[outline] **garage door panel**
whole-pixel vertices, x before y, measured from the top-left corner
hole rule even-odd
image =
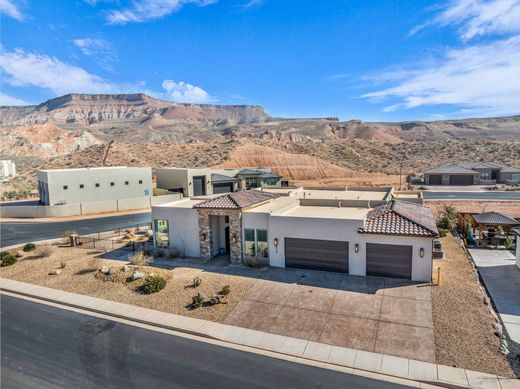
[[[412,259],[413,253],[412,246],[383,244],[367,243],[366,248],[366,274],[372,276],[379,276],[411,279],[412,267]]]
[[[429,185],[441,185],[442,183],[442,175],[429,175]]]
[[[450,175],[449,181],[451,186],[452,185],[473,185],[473,175]]]
[[[285,238],[285,255],[286,267],[331,271],[348,272],[348,242],[343,241],[316,240],[312,239]]]
[[[233,192],[233,183],[218,183],[213,184],[213,193],[216,194]]]

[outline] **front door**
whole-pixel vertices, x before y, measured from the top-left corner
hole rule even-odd
[[[226,254],[229,254],[230,252],[230,237],[229,235],[230,231],[229,226],[226,226],[225,229],[225,246]]]

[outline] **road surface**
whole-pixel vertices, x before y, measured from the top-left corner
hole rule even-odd
[[[94,218],[79,220],[59,222],[5,222],[0,223],[0,246],[5,247],[25,242],[43,240],[61,237],[67,231],[73,230],[82,235],[86,234],[95,233],[99,231],[109,231],[121,227],[130,227],[139,224],[146,223],[151,221],[151,212],[117,216]]]
[[[311,366],[277,359],[145,329],[3,295],[0,297],[1,313],[1,382],[4,389],[26,387],[53,388],[252,388],[408,388],[404,386]]]
[[[511,191],[507,192],[501,191],[471,192],[450,192],[440,191],[436,192],[422,191],[424,199],[429,200],[446,200],[450,199],[457,200],[494,200],[498,201],[505,200],[520,200],[520,191]]]

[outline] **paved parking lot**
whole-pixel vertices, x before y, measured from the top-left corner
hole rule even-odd
[[[227,317],[224,323],[248,328],[330,344],[420,360],[435,363],[435,351],[432,320],[431,287],[427,284],[419,284],[390,278],[349,276],[339,273],[285,269],[275,269],[284,271],[273,271],[265,273],[248,292],[245,297]]]

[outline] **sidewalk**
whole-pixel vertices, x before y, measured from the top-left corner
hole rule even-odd
[[[480,249],[470,248],[468,251],[480,274],[490,295],[511,340],[520,346],[520,270],[516,265],[516,258],[510,251],[506,250]]]
[[[354,369],[372,372],[434,384],[445,384],[464,387],[508,389],[520,388],[520,380],[501,378],[493,375],[457,368],[342,347],[336,346],[253,330],[153,310],[48,288],[2,278],[0,278],[0,289],[6,291],[44,300],[140,323],[251,347],[332,364]]]

